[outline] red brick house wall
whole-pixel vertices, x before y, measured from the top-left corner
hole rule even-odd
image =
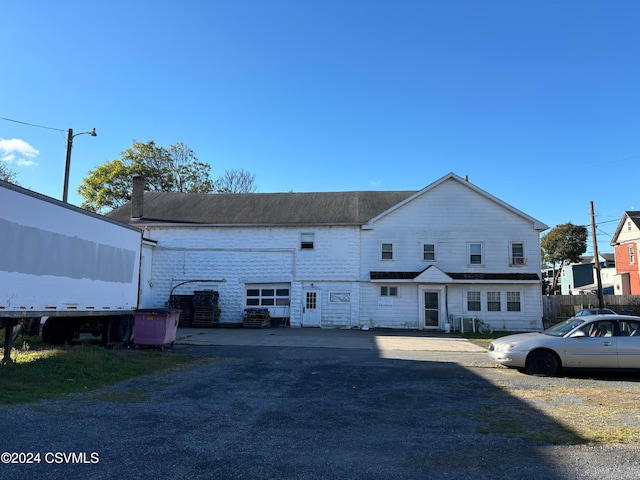
[[[636,242],[630,242],[628,243],[623,243],[614,247],[616,267],[617,274],[629,273],[630,285],[631,288],[630,295],[640,295],[640,259],[638,256],[638,247]],[[633,249],[633,262],[631,262],[629,251],[630,245]]]

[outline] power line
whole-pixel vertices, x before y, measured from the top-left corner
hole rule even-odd
[[[65,132],[65,130],[56,128],[33,124],[13,119],[6,118],[4,117],[0,117],[0,119],[29,126],[53,130],[61,132]]]

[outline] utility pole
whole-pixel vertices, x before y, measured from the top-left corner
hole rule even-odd
[[[66,155],[65,172],[64,177],[63,192],[62,201],[67,204],[68,196],[68,189],[70,168],[71,154],[73,139],[73,130],[70,128],[68,131]]]
[[[591,224],[593,244],[594,256],[594,266],[596,273],[598,293],[599,308],[605,308],[604,301],[600,268],[598,248],[597,249],[596,230],[595,222],[594,205],[592,200],[590,203],[590,210]]]
[[[86,134],[96,137],[97,135],[94,127],[92,130],[93,131],[83,132],[73,135],[73,129],[69,128],[68,131],[67,143],[66,156],[65,169],[63,191],[62,201],[67,204],[68,194],[69,178],[71,158],[71,154],[73,143],[73,138],[79,135]]]

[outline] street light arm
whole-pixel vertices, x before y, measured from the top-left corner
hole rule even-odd
[[[90,135],[94,137],[98,135],[97,134],[95,129],[94,127],[91,131],[83,132],[71,135],[71,138],[73,138],[79,135],[86,134]],[[72,132],[72,129],[69,130]]]

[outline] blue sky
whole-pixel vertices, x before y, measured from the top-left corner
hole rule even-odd
[[[10,164],[24,187],[61,199],[68,127],[78,133],[96,128],[98,137],[76,136],[72,156],[69,202],[82,203],[75,190],[91,168],[116,158],[136,140],[167,146],[181,141],[193,149],[200,160],[211,163],[213,177],[235,167],[255,173],[259,191],[419,190],[451,171],[552,227],[565,222],[588,225],[590,201],[594,201],[600,252],[612,251],[609,241],[624,210],[640,209],[638,182],[640,159],[640,2],[630,0],[476,1],[286,0],[79,1],[5,0],[0,6],[3,26],[0,30],[0,117],[51,128],[41,128],[0,119],[0,158]]]

